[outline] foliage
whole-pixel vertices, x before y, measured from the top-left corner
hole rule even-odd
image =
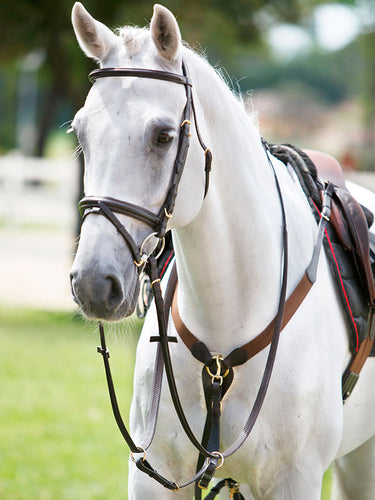
[[[48,132],[55,124],[61,103],[73,109],[78,109],[82,104],[88,89],[87,73],[93,68],[94,63],[86,59],[78,48],[70,22],[70,13],[73,3],[65,0],[57,0],[52,4],[47,0],[20,0],[16,2],[0,2],[0,18],[7,29],[0,29],[0,62],[10,61],[23,56],[32,50],[43,48],[46,57],[42,74],[43,84],[40,99],[39,136],[36,154],[42,154]],[[186,41],[194,46],[197,42],[204,47],[209,47],[207,52],[210,59],[214,64],[218,60],[231,71],[230,62],[240,47],[254,42],[261,43],[261,25],[257,20],[257,13],[266,7],[274,18],[291,21],[298,19],[303,4],[302,0],[262,0],[229,2],[225,0],[190,0],[188,10],[183,0],[165,0],[164,4],[172,10],[178,18]],[[142,25],[147,24],[152,14],[153,0],[129,0],[122,2],[115,0],[84,0],[85,7],[97,18],[111,27],[127,22]]]
[[[172,10],[177,17],[185,40],[194,47],[203,47],[211,64],[225,67],[229,74],[241,79],[241,89],[245,90],[277,85],[282,81],[298,81],[311,86],[318,90],[326,102],[334,102],[355,94],[363,94],[364,123],[369,132],[364,146],[369,152],[369,159],[364,163],[371,165],[375,156],[373,133],[375,121],[375,105],[373,97],[373,90],[375,79],[373,67],[375,61],[371,34],[362,36],[362,41],[339,53],[331,54],[314,53],[303,60],[292,61],[287,64],[272,60],[263,35],[270,26],[281,22],[298,23],[311,31],[312,16],[315,6],[330,3],[326,0],[246,0],[190,0],[188,8],[183,0],[163,0],[164,5]],[[40,72],[39,118],[36,154],[43,154],[47,135],[52,128],[68,120],[82,104],[89,87],[87,74],[96,65],[82,54],[77,45],[70,22],[70,13],[73,3],[65,0],[55,0],[52,5],[48,0],[20,0],[16,3],[0,2],[0,18],[3,26],[0,30],[0,93],[2,103],[0,107],[0,133],[2,146],[8,148],[14,145],[14,117],[11,113],[15,99],[15,75],[17,68],[12,61],[18,60],[34,49],[44,49],[45,62]],[[98,19],[111,27],[127,23],[146,26],[151,16],[154,0],[84,0],[85,7]],[[333,2],[349,6],[357,6],[360,0],[337,0]]]
[[[304,58],[297,58],[287,62],[274,60],[270,61],[261,53],[253,51],[243,54],[233,65],[232,72],[240,80],[239,84],[243,92],[254,89],[271,88],[276,88],[282,84],[287,85],[294,82],[302,83],[312,88],[321,95],[322,101],[334,103],[360,94],[362,90],[362,83],[360,78],[353,78],[353,73],[359,75],[363,74],[363,64],[360,54],[360,43],[358,40],[343,49],[334,53],[327,53],[323,54],[317,49]]]

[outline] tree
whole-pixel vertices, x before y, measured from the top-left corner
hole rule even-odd
[[[36,151],[40,156],[43,152],[46,137],[49,131],[55,124],[54,120],[58,103],[62,101],[76,109],[80,107],[88,88],[87,73],[94,66],[78,50],[70,22],[71,3],[64,0],[56,0],[52,3],[47,0],[19,0],[15,2],[1,2],[0,7],[0,16],[3,26],[0,30],[0,62],[9,61],[36,48],[44,48],[46,56],[43,70],[46,91],[41,107],[39,121],[39,135]],[[185,39],[194,46],[198,41],[201,46],[209,47],[208,52],[216,59],[220,57],[222,63],[229,61],[235,50],[242,44],[259,40],[260,31],[255,20],[255,13],[266,6],[283,19],[297,19],[300,7],[297,0],[262,0],[229,2],[225,0],[190,0],[188,10],[183,0],[165,0],[164,4],[174,12],[180,22]],[[85,0],[85,6],[95,17],[110,26],[129,21],[133,24],[144,25],[151,16],[153,0],[125,0],[121,3],[116,0]]]
[[[73,111],[81,106],[89,86],[87,75],[95,64],[82,55],[77,45],[70,22],[71,3],[64,0],[19,0],[15,2],[0,2],[0,64],[11,61],[36,48],[44,48],[46,56],[42,72],[43,92],[39,112],[39,135],[35,154],[42,154],[48,132],[56,125],[56,112],[62,103]],[[257,51],[259,59],[265,59],[267,48],[261,35],[270,23],[282,22],[311,24],[311,16],[316,6],[328,2],[324,0],[237,0],[190,0],[187,9],[185,0],[164,0],[165,6],[171,9],[177,17],[185,40],[193,46],[207,47],[207,55],[213,64],[219,63],[233,73],[235,60],[245,59],[244,54]],[[144,26],[151,17],[154,0],[84,0],[86,8],[98,19],[110,26],[117,26],[127,22]],[[363,36],[363,56],[366,67],[363,93],[366,113],[365,124],[370,133],[366,148],[372,151],[371,140],[375,126],[374,92],[375,84],[375,67],[374,36],[370,33]],[[353,6],[359,2],[371,4],[372,0],[342,0],[337,3]],[[247,74],[245,68],[239,74]],[[373,158],[365,163],[374,163]]]

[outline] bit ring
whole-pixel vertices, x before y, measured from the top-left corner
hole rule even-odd
[[[146,452],[143,448],[139,447],[138,448],[139,452],[131,452],[130,456],[133,463],[136,463],[136,459],[134,458],[134,454],[139,453],[143,453],[142,461],[145,461],[146,457]]]

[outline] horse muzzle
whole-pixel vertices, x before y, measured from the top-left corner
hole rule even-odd
[[[104,218],[94,217],[83,225],[81,231],[81,236],[77,252],[70,273],[71,290],[74,300],[80,307],[84,315],[90,319],[101,319],[111,321],[120,320],[129,315],[134,311],[139,293],[139,277],[138,270],[133,261],[131,254],[124,244],[122,240]]]
[[[128,278],[126,284],[128,285],[125,290],[124,275],[120,275],[113,270],[109,269],[100,271],[97,265],[94,272],[83,272],[73,264],[70,274],[71,289],[74,301],[79,305],[84,315],[90,319],[101,319],[111,321],[117,321],[132,314],[135,308],[139,291],[138,273],[134,273],[133,280]]]

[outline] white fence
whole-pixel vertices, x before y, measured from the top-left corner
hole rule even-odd
[[[30,226],[45,227],[73,228],[77,215],[76,205],[79,181],[79,173],[78,162],[72,158],[52,159],[25,157],[18,155],[0,156],[0,224],[4,227]]]
[[[12,155],[0,157],[0,304],[7,305],[59,309],[63,308],[71,310],[74,306],[70,295],[69,272],[75,250],[74,235],[77,213],[76,201],[79,182],[79,173],[78,162],[70,158],[62,159],[38,159]],[[375,190],[375,175],[371,173],[350,173],[349,178]]]
[[[55,159],[34,158],[17,155],[0,156],[0,226],[11,227],[45,227],[68,228],[74,229],[77,218],[77,201],[79,181],[79,170],[78,161],[70,157]],[[345,172],[346,177],[375,191],[375,176],[373,172]]]

